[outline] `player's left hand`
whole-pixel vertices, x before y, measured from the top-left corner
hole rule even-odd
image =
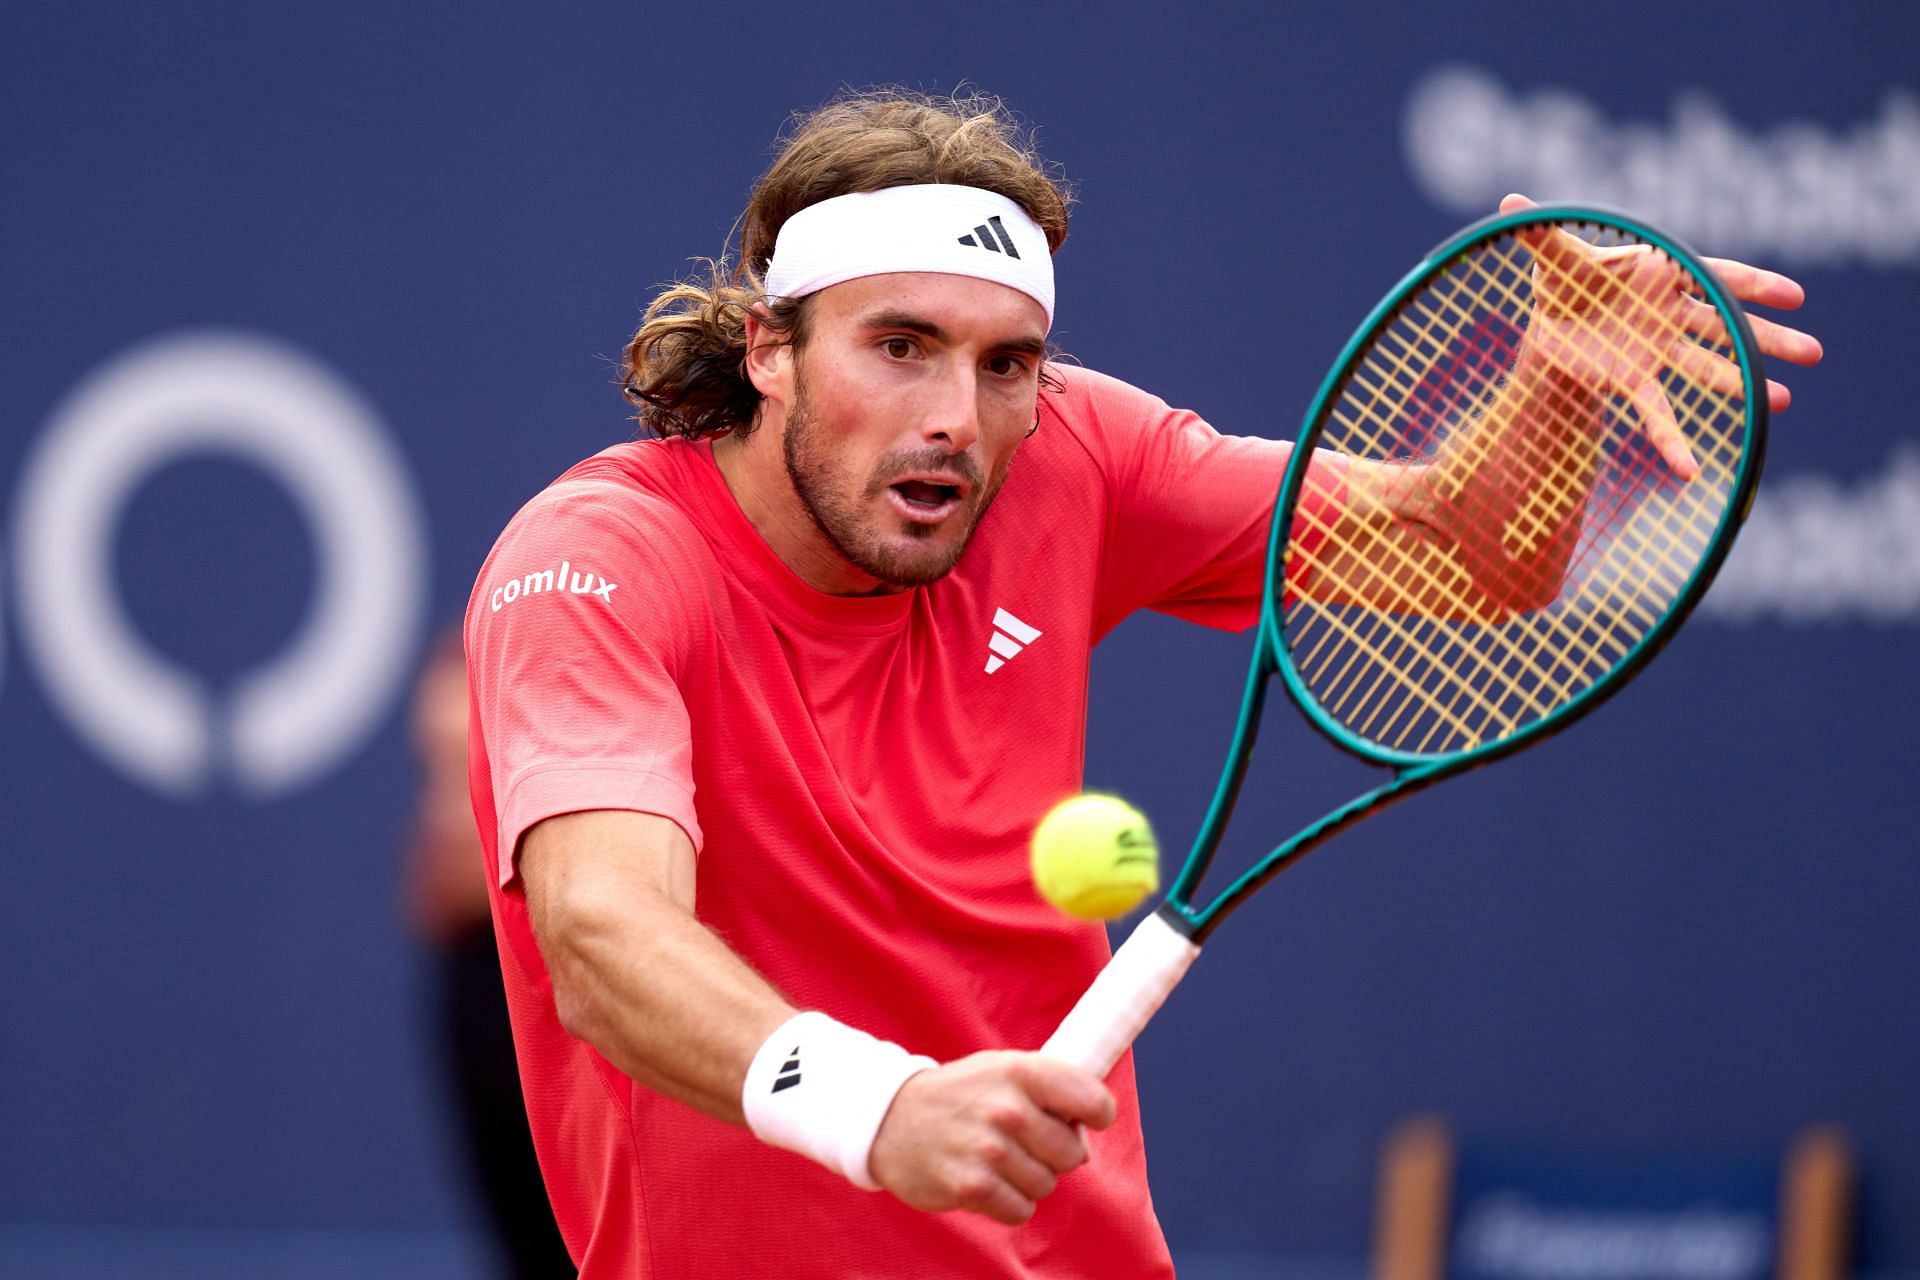
[[[1716,390],[1738,393],[1742,387],[1737,366],[1688,338],[1724,343],[1728,337],[1715,309],[1686,292],[1684,277],[1673,263],[1641,246],[1598,248],[1556,230],[1534,240],[1537,306],[1527,337],[1534,351],[1558,369],[1599,390],[1626,397],[1634,406],[1650,439],[1680,479],[1693,479],[1699,471],[1657,377],[1668,366]],[[1741,302],[1787,310],[1797,309],[1805,300],[1804,288],[1789,277],[1729,259],[1709,258],[1704,260]],[[1824,354],[1820,342],[1810,334],[1751,314],[1747,317],[1762,356],[1804,366],[1816,365]],[[1585,310],[1630,289],[1644,304],[1634,310],[1634,340],[1595,342]],[[1788,407],[1792,394],[1784,383],[1768,379],[1768,406],[1776,412]],[[1500,201],[1502,214],[1537,207],[1531,198],[1515,193]],[[1623,359],[1622,346],[1637,352]]]

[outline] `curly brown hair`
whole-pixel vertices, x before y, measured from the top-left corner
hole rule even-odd
[[[754,427],[760,396],[744,373],[747,313],[758,305],[770,329],[797,347],[805,346],[807,298],[766,300],[762,281],[780,228],[797,211],[835,196],[912,184],[944,183],[977,187],[1003,194],[1029,212],[1055,252],[1067,238],[1071,191],[1058,170],[1039,157],[1030,132],[997,97],[975,93],[947,96],[890,88],[843,94],[813,111],[797,113],[772,165],[756,184],[739,222],[739,256],[705,260],[703,278],[669,285],[651,304],[623,353],[623,389],[642,427],[662,436],[697,438],[725,431],[745,433]]]

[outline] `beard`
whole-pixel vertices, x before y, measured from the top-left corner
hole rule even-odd
[[[866,574],[892,586],[908,588],[931,584],[952,571],[1005,479],[1006,465],[987,483],[974,456],[931,447],[896,451],[883,456],[864,481],[845,473],[833,432],[813,414],[803,374],[796,382],[795,398],[785,429],[783,452],[788,478],[814,525],[841,557]],[[896,477],[930,468],[955,473],[967,482],[969,492],[960,509],[937,526],[906,522],[875,504]]]

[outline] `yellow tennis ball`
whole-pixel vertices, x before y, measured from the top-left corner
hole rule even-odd
[[[1085,793],[1060,803],[1045,816],[1035,830],[1030,851],[1033,880],[1040,895],[1067,915],[1086,920],[1108,920],[1127,913],[1159,887],[1158,845],[1146,817],[1118,797]]]

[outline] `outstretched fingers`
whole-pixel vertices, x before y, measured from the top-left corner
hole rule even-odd
[[[1798,282],[1782,274],[1730,259],[1708,257],[1703,260],[1740,301],[1787,310],[1798,309],[1805,301],[1805,290]]]
[[[1803,366],[1814,366],[1823,358],[1824,350],[1818,339],[1803,331],[1749,313],[1746,319],[1763,356]],[[1683,323],[1686,331],[1712,343],[1730,345],[1730,339],[1723,318],[1717,309],[1703,302],[1689,301]]]
[[[1676,342],[1667,363],[1699,384],[1725,394],[1742,394],[1745,386],[1736,363],[1709,348],[1732,345],[1720,312],[1699,298],[1696,283],[1681,276],[1680,289],[1685,295],[1681,320],[1683,329],[1704,343]],[[1559,278],[1558,283],[1586,294],[1579,281],[1565,274],[1580,267],[1629,267],[1627,277],[1632,279],[1640,265],[1627,256],[1644,250],[1645,246],[1595,247],[1555,227],[1545,224],[1521,229],[1516,234]],[[1708,257],[1703,261],[1742,303],[1786,310],[1798,309],[1805,301],[1805,289],[1791,277],[1732,259]],[[1699,471],[1657,380],[1637,384],[1629,397],[1653,442],[1680,478],[1692,479]],[[1807,368],[1821,362],[1824,346],[1811,333],[1749,313],[1746,319],[1762,356]],[[1767,401],[1771,411],[1786,409],[1793,398],[1786,384],[1767,379]],[[1539,206],[1528,197],[1513,192],[1500,201],[1500,212],[1511,213]]]
[[[1705,348],[1682,342],[1676,344],[1670,355],[1668,366],[1698,386],[1725,396],[1745,396],[1745,382],[1739,366],[1733,361]],[[1768,378],[1766,383],[1769,412],[1777,412],[1786,409],[1791,401],[1791,393],[1787,385]]]
[[[1657,380],[1649,379],[1636,385],[1629,395],[1629,399],[1649,440],[1656,448],[1678,479],[1687,483],[1699,477],[1700,467],[1680,428],[1663,389]]]

